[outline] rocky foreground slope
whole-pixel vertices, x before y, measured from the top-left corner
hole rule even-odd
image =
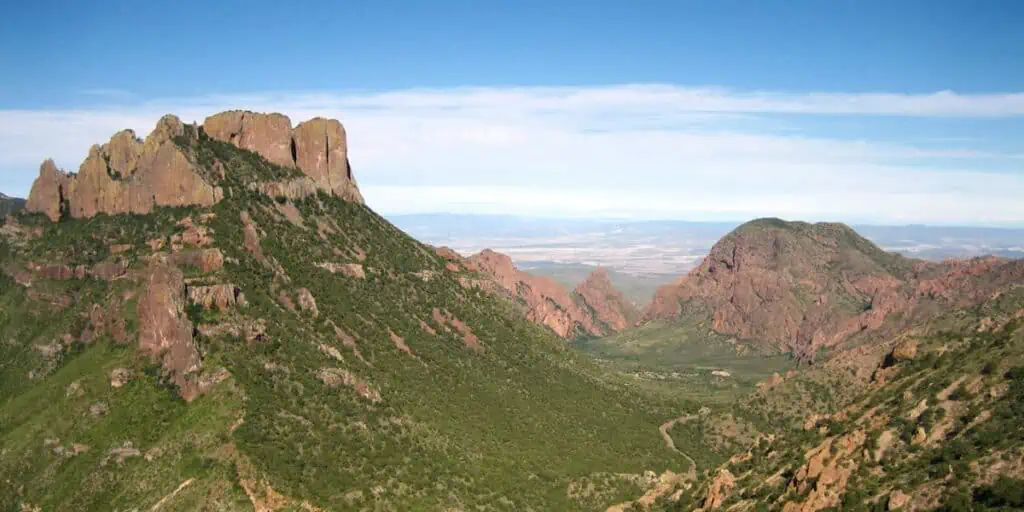
[[[664,499],[659,506],[672,510],[782,510],[788,512],[813,512],[825,510],[889,510],[926,511],[1018,510],[1024,507],[1024,331],[1024,284],[1016,281],[975,307],[943,313],[884,342],[839,354],[805,374],[771,381],[742,406],[777,417],[793,414],[786,405],[803,398],[813,388],[818,398],[834,400],[828,411],[805,410],[795,428],[780,427],[762,436],[723,465],[707,473],[701,484],[681,489],[680,499]],[[861,384],[847,372],[854,366],[870,368],[870,380]],[[820,386],[831,379],[833,386]]]
[[[0,510],[594,510],[642,496],[660,474],[684,475],[692,468],[687,457],[666,449],[657,427],[682,413],[681,404],[632,391],[574,353],[548,330],[525,320],[518,305],[465,281],[484,277],[457,267],[400,231],[362,204],[348,164],[343,132],[336,121],[306,122],[293,129],[283,116],[230,111],[193,126],[167,115],[141,143],[125,131],[92,151],[77,174],[66,174],[45,163],[29,197],[30,211],[5,218],[0,235]],[[700,447],[696,439],[677,443],[681,453]]]
[[[714,331],[759,343],[810,361],[819,350],[886,336],[928,320],[940,312],[977,305],[1009,283],[1024,281],[1024,261],[990,257],[937,263],[911,259],[885,252],[843,224],[787,222],[776,219],[762,219],[743,224],[716,244],[700,265],[688,274],[660,288],[642,316],[646,322],[701,313],[710,317]]]

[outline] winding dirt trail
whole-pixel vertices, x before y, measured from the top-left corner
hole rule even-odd
[[[681,455],[687,459],[690,465],[689,470],[683,474],[678,474],[666,470],[651,487],[640,497],[634,500],[613,505],[607,508],[605,512],[625,512],[634,509],[634,505],[638,505],[644,510],[648,510],[650,506],[660,498],[667,495],[684,484],[687,489],[697,478],[696,470],[697,465],[693,458],[677,448],[669,433],[672,428],[678,424],[684,424],[699,418],[699,414],[691,414],[672,419],[662,424],[659,428],[660,433],[667,447],[674,452]],[[678,500],[678,496],[672,499]],[[677,493],[682,492],[681,488]]]
[[[662,424],[659,428],[660,433],[667,447],[671,450],[685,457],[690,463],[690,468],[687,475],[694,479],[696,478],[696,469],[697,465],[693,458],[686,453],[678,449],[670,435],[669,432],[676,424],[684,424],[699,418],[698,414],[689,414],[668,421]]]

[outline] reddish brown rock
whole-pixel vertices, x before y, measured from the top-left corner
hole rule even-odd
[[[477,353],[482,352],[483,347],[479,338],[475,335],[470,327],[446,310],[443,311],[436,307],[432,309],[432,317],[435,322],[443,328],[449,326],[461,335],[465,343],[465,347]],[[424,322],[420,321],[422,329],[435,336],[437,332]]]
[[[105,281],[111,281],[127,275],[128,263],[124,261],[113,262],[99,263],[88,269],[86,272],[91,277]]]
[[[714,331],[760,342],[783,351],[792,351],[799,359],[811,359],[819,348],[837,346],[852,336],[881,329],[891,319],[899,317],[901,322],[918,321],[952,307],[969,307],[988,299],[1004,285],[1024,279],[1024,261],[987,257],[939,264],[909,259],[883,251],[845,225],[828,223],[811,224],[762,218],[739,227],[716,244],[701,264],[687,275],[659,289],[643,316],[644,321],[672,318],[683,315],[708,315]]]
[[[469,270],[478,272],[487,277],[487,281],[466,280],[460,279],[464,286],[477,286],[490,293],[499,293],[513,298],[521,303],[528,320],[548,327],[561,337],[569,338],[581,333],[604,335],[622,324],[616,313],[625,318],[629,311],[612,304],[619,299],[607,297],[619,295],[609,283],[601,283],[600,273],[588,284],[583,285],[575,296],[552,279],[523,272],[516,267],[508,256],[487,249],[467,258],[452,261],[461,261],[461,266]],[[442,248],[438,253],[447,258],[455,258]],[[603,313],[611,323],[605,323],[597,317]],[[589,295],[596,308],[589,304],[584,294]]]
[[[901,257],[885,253],[847,227],[839,224],[788,223],[774,219],[763,219],[742,225],[718,242],[701,264],[688,275],[660,288],[643,315],[645,320],[671,318],[688,312],[708,312],[714,329],[719,332],[765,343],[784,351],[791,350],[801,357],[807,357],[820,347],[835,345],[847,335],[868,328],[877,328],[889,313],[914,307],[901,290],[910,270],[911,264]]]
[[[259,154],[269,161],[278,165],[288,167],[294,166],[291,148],[291,122],[288,117],[277,113],[258,113],[246,111],[234,110],[219,113],[206,118],[203,123],[203,130],[210,137]]]
[[[362,203],[363,199],[350,169],[347,152],[347,143],[345,130],[339,121],[333,119],[315,118],[297,125],[293,135],[295,154],[295,164],[321,187],[346,200]]]
[[[217,284],[219,285],[201,286],[197,286],[189,287],[187,293],[189,301],[193,303],[201,306],[205,309],[211,309],[215,307],[221,311],[225,311],[239,304],[244,304],[244,300],[243,296],[238,288],[231,284]]]
[[[264,257],[260,243],[260,237],[255,225],[247,211],[240,212],[240,218],[243,224],[243,242],[245,249],[259,261],[264,261]]]
[[[39,174],[33,184],[24,209],[30,212],[41,212],[55,222],[60,219],[62,208],[64,201],[70,197],[70,187],[73,177],[59,170],[52,159],[47,159],[40,165]]]
[[[709,487],[703,503],[703,510],[715,510],[719,509],[728,497],[730,492],[735,486],[735,477],[728,469],[721,469],[712,481]]]
[[[341,123],[335,119],[315,118],[301,123],[292,130],[290,118],[278,113],[267,114],[244,111],[229,111],[210,116],[204,121],[203,129],[210,137],[259,154],[271,162],[284,167],[297,167],[309,178],[250,185],[271,197],[295,200],[313,195],[320,189],[349,201],[363,203],[363,199],[351,170],[348,159],[346,133]]]
[[[608,331],[619,331],[632,325],[637,320],[638,310],[612,285],[607,269],[599,268],[590,273],[587,278],[576,287],[575,291],[585,306],[595,313],[598,322],[606,326]]]
[[[139,349],[161,363],[163,369],[177,386],[182,397],[187,401],[194,399],[199,393],[198,377],[202,366],[201,359],[193,341],[191,323],[184,314],[185,296],[184,278],[180,270],[159,258],[150,261],[145,278],[145,292],[140,296],[138,308],[139,322]]]
[[[919,343],[916,339],[904,341],[896,345],[891,353],[891,356],[894,361],[906,361],[916,359]]]
[[[213,205],[223,197],[222,190],[205,181],[198,171],[198,167],[171,139],[184,133],[180,120],[170,115],[162,118],[145,141],[138,140],[132,131],[122,131],[114,135],[107,144],[93,146],[76,175],[72,176],[57,170],[52,161],[44,161],[26,206],[28,211],[42,212],[53,220],[59,219],[62,210],[74,218],[88,218],[100,213],[115,214],[130,213],[147,214],[156,206]]]

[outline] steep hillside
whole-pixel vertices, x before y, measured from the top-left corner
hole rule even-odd
[[[955,307],[967,307],[987,298],[999,286],[1021,276],[1021,266],[1010,260],[988,258],[940,263],[917,261],[883,251],[842,224],[787,222],[776,219],[759,219],[740,226],[717,243],[698,268],[659,290],[642,317],[647,322],[701,314],[709,318],[716,332],[754,341],[809,361],[820,350],[887,336]]]
[[[675,510],[777,510],[810,512],[822,510],[1003,510],[1024,508],[1024,408],[1024,289],[1019,281],[975,308],[944,314],[885,343],[836,357],[829,368],[813,370],[812,374],[774,381],[755,396],[751,404],[771,413],[777,403],[790,401],[796,386],[806,384],[822,374],[850,364],[866,364],[873,369],[871,380],[837,405],[832,414],[807,414],[798,428],[779,427],[772,435],[763,437],[709,475],[701,485],[686,490],[678,502],[663,501],[664,507]]]
[[[75,176],[44,163],[29,200],[31,214],[18,214],[3,225],[0,243],[0,510],[321,510],[594,510],[638,498],[658,482],[691,480],[693,467],[687,453],[701,449],[699,437],[680,438],[669,450],[658,427],[697,406],[640,395],[573,352],[547,330],[525,321],[512,303],[467,282],[472,276],[398,230],[361,203],[348,163],[343,133],[337,121],[316,122],[306,145],[303,126],[292,129],[286,117],[234,112],[212,117],[200,128],[167,115],[144,141],[122,135],[95,149]]]
[[[571,292],[552,278],[533,274],[519,270],[508,256],[488,249],[465,258],[449,248],[443,246],[436,251],[449,262],[450,270],[457,271],[461,270],[477,275],[464,277],[464,282],[480,288],[490,293],[507,297],[519,304],[527,319],[535,323],[548,327],[559,336],[567,339],[582,336],[600,336],[621,330],[633,324],[637,316],[636,308],[611,284],[606,269],[596,269]]]

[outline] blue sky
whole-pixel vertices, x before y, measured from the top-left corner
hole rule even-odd
[[[65,169],[74,170],[89,148],[123,127],[146,133],[161,114],[174,111],[189,121],[228,107],[283,111],[296,122],[314,115],[337,115],[348,127],[354,170],[372,207],[384,212],[436,211],[737,220],[762,215],[864,222],[1024,225],[1024,30],[1024,3],[1013,0],[649,1],[379,1],[369,2],[172,2],[19,2],[5,8],[0,37],[0,191],[26,195],[40,160],[51,155]]]

